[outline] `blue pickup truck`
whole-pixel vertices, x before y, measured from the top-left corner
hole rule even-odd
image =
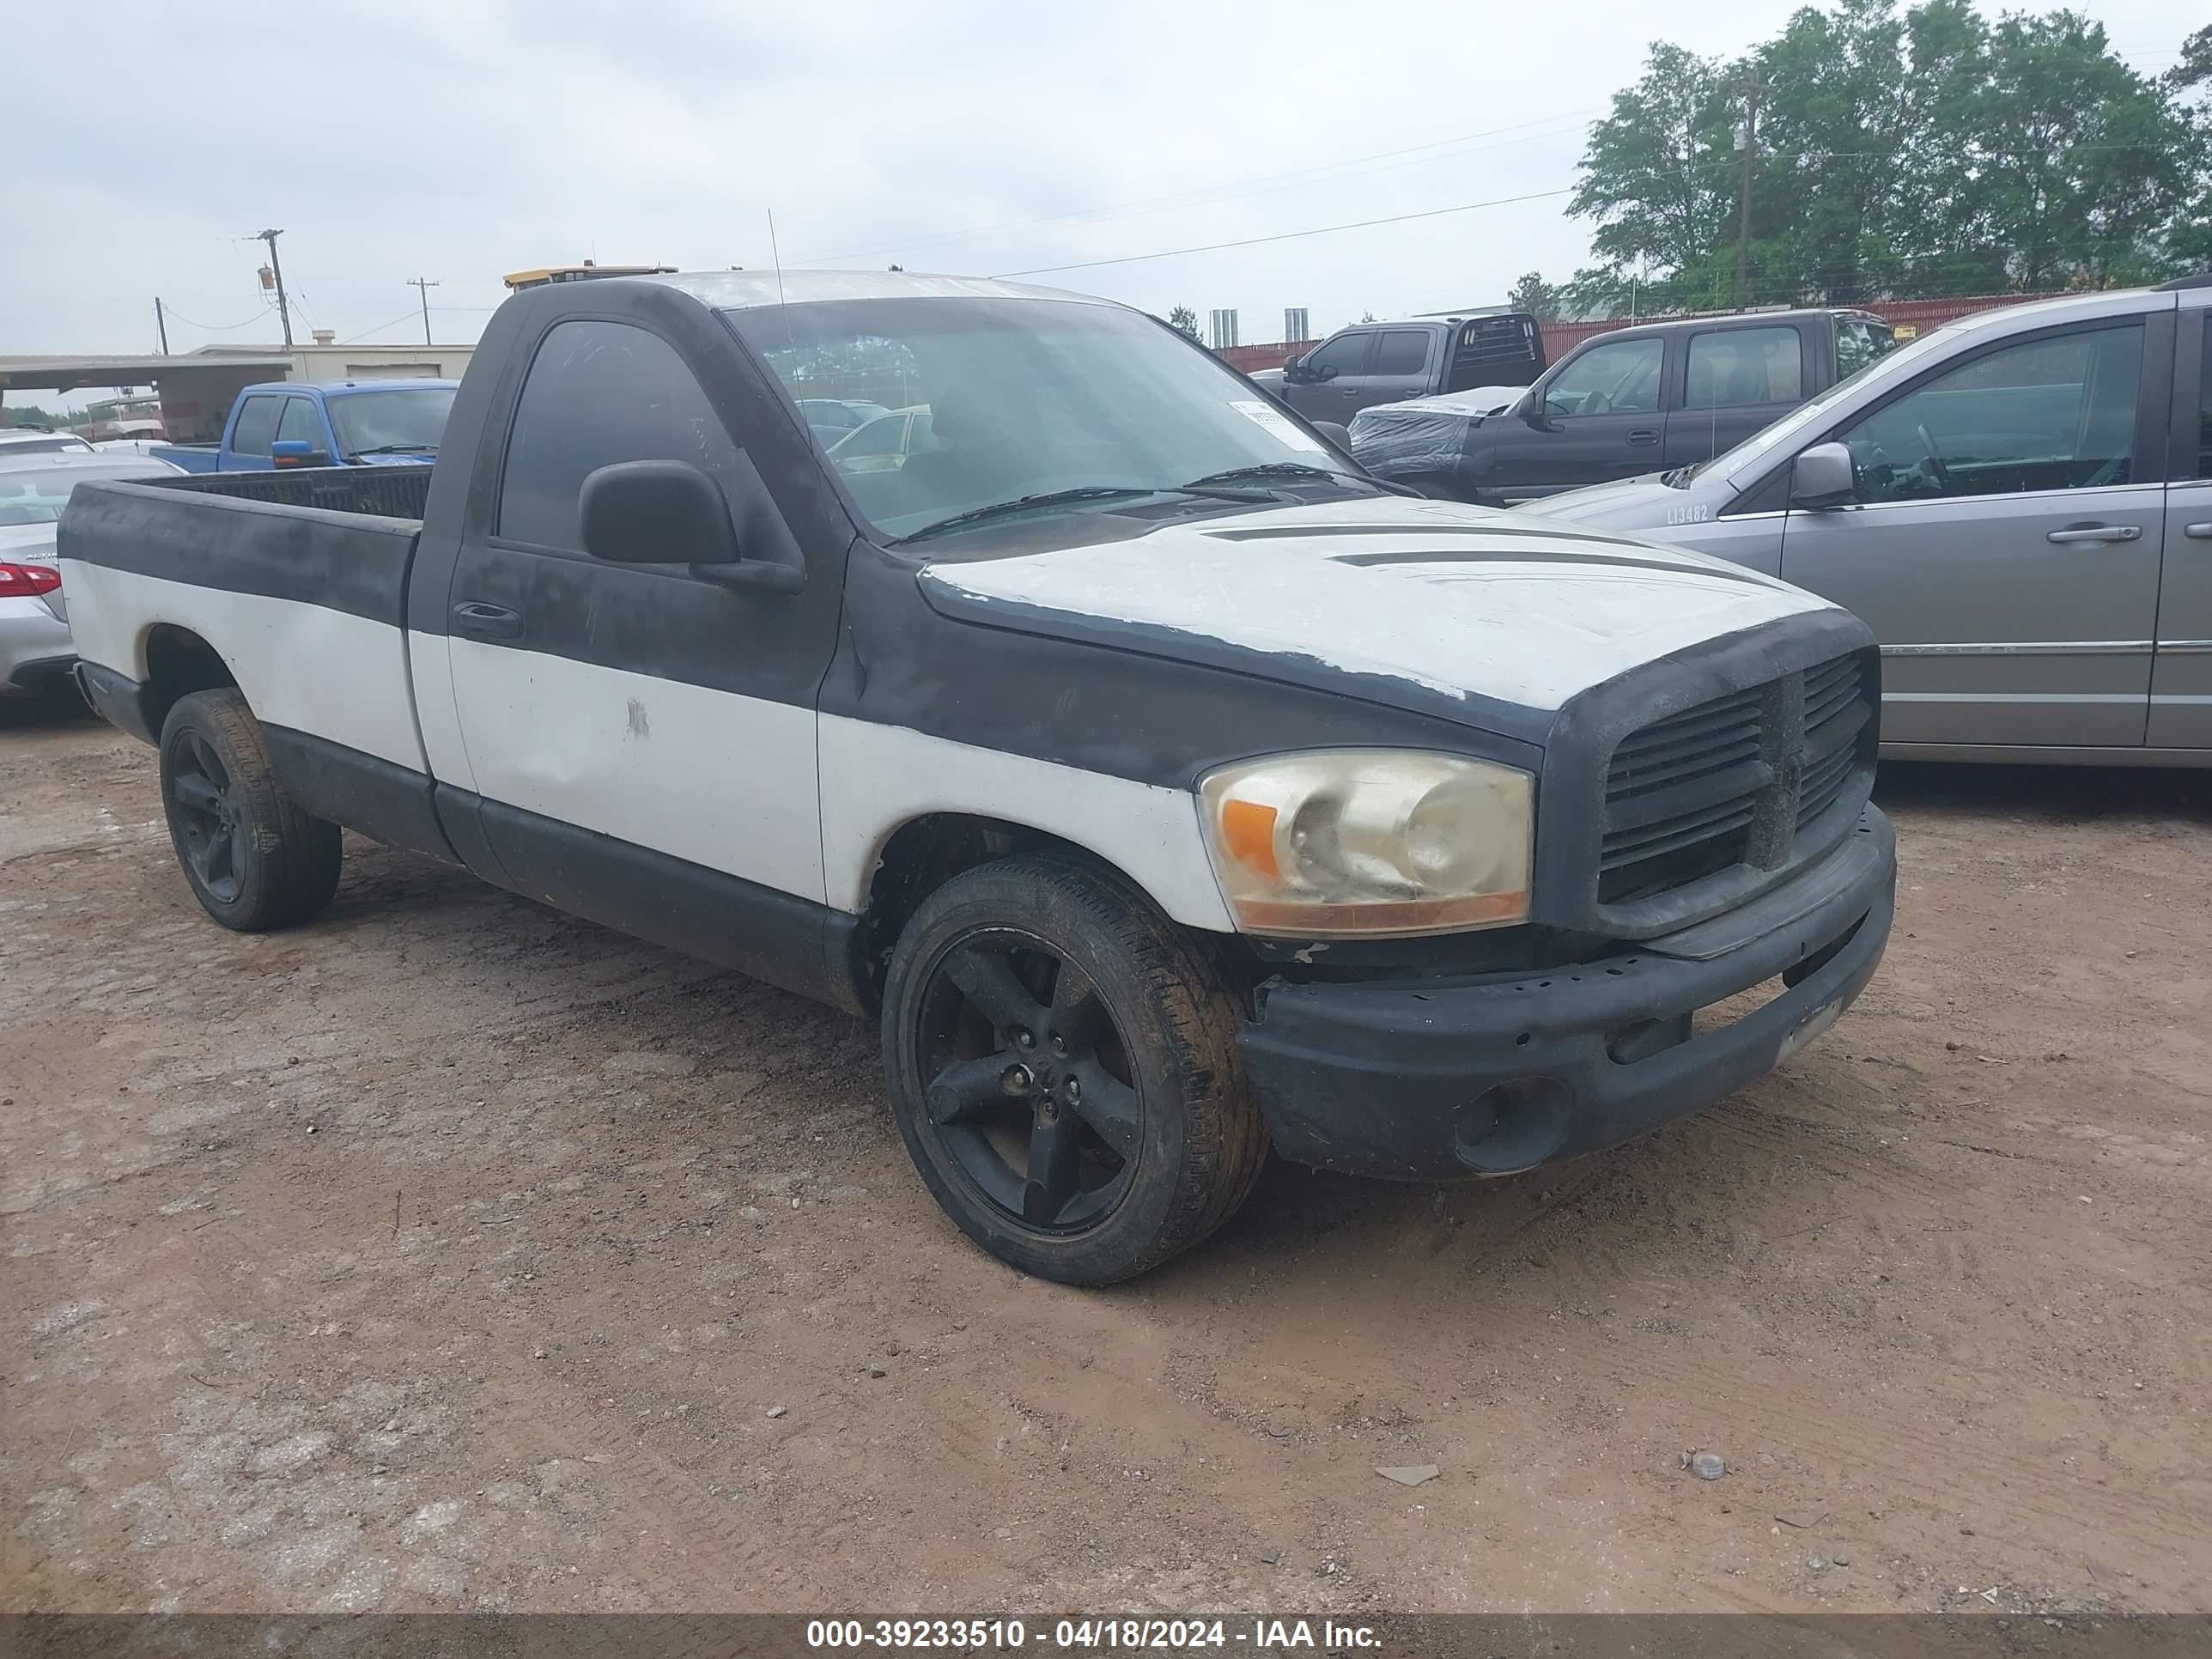
[[[158,446],[149,453],[188,471],[205,473],[349,465],[428,465],[434,461],[459,382],[443,380],[397,379],[325,383],[262,383],[243,388],[232,409],[220,444]]]

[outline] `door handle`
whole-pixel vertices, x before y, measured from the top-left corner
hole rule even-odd
[[[1656,428],[1639,428],[1632,430],[1627,435],[1627,440],[1632,445],[1651,445],[1658,442],[1661,435]]]
[[[2212,521],[2186,524],[2184,530],[2185,536],[2189,538],[2202,540],[2212,540]]]
[[[452,614],[456,631],[468,637],[488,640],[520,638],[523,633],[523,623],[520,613],[504,607],[476,602],[465,602],[454,606]]]
[[[2076,544],[2139,540],[2142,533],[2139,526],[2129,525],[2098,525],[2073,526],[2048,532],[2045,540],[2055,544]]]

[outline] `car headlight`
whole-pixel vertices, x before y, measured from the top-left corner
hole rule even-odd
[[[1463,757],[1418,751],[1343,750],[1273,757],[1224,768],[1201,781],[1202,816],[1212,856],[1235,919],[1244,932],[1314,939],[1435,933],[1514,924],[1527,919],[1533,833],[1533,778],[1522,770]]]

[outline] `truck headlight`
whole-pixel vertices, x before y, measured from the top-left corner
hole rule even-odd
[[[1533,778],[1522,770],[1463,757],[1419,751],[1341,750],[1272,757],[1218,769],[1200,782],[1201,812],[1212,856],[1234,917],[1246,933],[1320,939],[1443,933],[1514,924],[1527,918],[1533,836]]]

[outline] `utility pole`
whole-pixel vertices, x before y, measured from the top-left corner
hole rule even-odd
[[[414,279],[407,279],[408,285],[417,287],[422,297],[422,314],[425,343],[426,346],[432,344],[431,330],[427,302],[427,290],[428,287],[441,285],[436,280],[418,277]]]
[[[1769,89],[1763,75],[1754,73],[1743,84],[1747,111],[1739,144],[1743,155],[1740,203],[1740,223],[1735,284],[1735,308],[1741,310],[1745,303],[1750,234],[1753,179],[1757,143],[1757,125],[1760,100]]]
[[[283,233],[282,229],[265,229],[254,238],[264,241],[270,249],[271,270],[279,305],[285,347],[288,352],[294,349],[294,340],[289,313],[289,305],[276,248],[276,240]]]
[[[161,297],[157,295],[155,299],[157,325],[157,333],[159,337],[161,354],[164,356],[169,355],[169,349],[166,333],[166,323],[163,305]]]

